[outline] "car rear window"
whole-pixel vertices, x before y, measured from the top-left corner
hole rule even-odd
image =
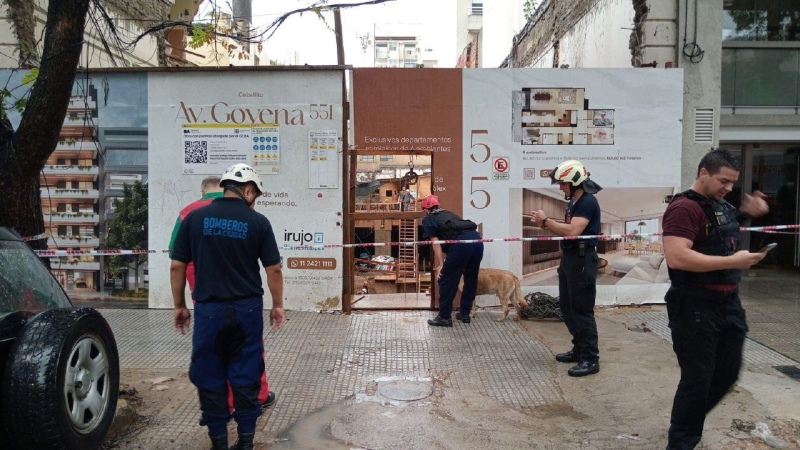
[[[0,240],[0,316],[20,310],[35,311],[57,308],[70,307],[71,303],[62,288],[46,267],[25,243],[17,241],[8,241]]]

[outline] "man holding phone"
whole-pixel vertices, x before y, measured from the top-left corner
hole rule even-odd
[[[724,396],[737,379],[741,365],[744,340],[748,329],[738,293],[738,284],[742,271],[764,259],[767,250],[755,253],[740,249],[740,228],[737,216],[759,217],[769,211],[761,192],[745,195],[740,212],[723,199],[739,178],[740,165],[728,150],[717,149],[706,154],[699,163],[697,178],[690,189],[675,196],[664,213],[663,222],[664,250],[672,284],[665,297],[674,349],[681,369],[681,377],[674,400],[668,437],[668,449],[693,449],[701,440],[705,416]]]
[[[766,253],[775,248],[778,244],[776,243],[770,243],[761,248],[758,252],[761,253]]]

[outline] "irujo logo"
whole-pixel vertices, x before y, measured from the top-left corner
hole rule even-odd
[[[285,229],[284,238],[286,245],[295,245],[299,246],[324,244],[324,232],[306,232],[302,230],[299,232],[292,232]]]

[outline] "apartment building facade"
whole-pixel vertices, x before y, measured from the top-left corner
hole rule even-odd
[[[786,0],[729,0],[709,2],[698,0],[544,0],[520,32],[510,41],[501,67],[596,68],[623,67],[649,67],[657,70],[679,66],[684,71],[684,107],[681,186],[686,189],[696,177],[696,163],[711,148],[719,146],[734,151],[743,163],[741,178],[728,200],[737,205],[743,196],[757,190],[768,194],[771,211],[768,216],[752,221],[752,225],[782,225],[799,223],[800,183],[800,3]],[[764,260],[769,264],[787,268],[800,268],[800,244],[797,233],[747,233],[745,245],[756,249],[766,242],[779,242],[779,247]],[[485,16],[482,35],[488,25]]]
[[[458,0],[456,7],[457,23],[457,37],[456,41],[457,49],[461,49],[461,54],[456,65],[459,68],[475,68],[480,67],[481,41],[481,32],[483,24],[483,2],[478,0]]]
[[[413,68],[422,67],[421,54],[418,37],[413,36],[375,36],[375,67],[406,68]]]
[[[40,185],[45,231],[48,236],[48,248],[64,250],[95,250],[100,245],[98,228],[100,216],[98,183],[99,169],[97,161],[98,153],[96,138],[98,126],[97,119],[97,91],[93,84],[79,79],[75,84],[56,148],[49,158],[40,175]],[[97,288],[100,280],[100,263],[95,256],[63,256],[51,258],[51,268],[62,285],[68,288]]]
[[[104,17],[97,21],[98,8],[90,8],[79,67],[90,69],[89,73],[78,72],[57,147],[47,160],[40,177],[41,195],[45,226],[49,249],[86,251],[101,249],[108,232],[108,221],[114,218],[114,199],[122,198],[123,184],[147,180],[147,124],[132,123],[137,115],[130,113],[131,99],[119,99],[125,90],[122,85],[136,81],[135,75],[129,80],[118,71],[123,80],[117,84],[104,75],[99,76],[91,69],[190,65],[185,53],[187,41],[185,27],[178,27],[150,34],[131,45],[127,45],[159,21],[176,20],[191,21],[203,0],[196,0],[103,0],[103,6],[114,27],[113,32]],[[36,0],[29,2],[11,2],[0,0],[0,22],[8,25],[0,28],[0,68],[14,68],[36,64],[36,57],[29,61],[20,55],[20,49],[35,48],[41,54],[43,41],[35,38],[43,35],[47,17],[48,0]],[[59,282],[68,289],[85,289],[100,290],[106,280],[103,269],[104,258],[93,255],[51,257],[51,267]],[[146,264],[137,275],[132,269],[125,276],[129,279],[147,280]],[[19,82],[20,76],[9,70],[8,80]],[[249,9],[249,0],[240,0],[236,7]],[[104,117],[109,120],[101,127]],[[109,109],[109,94],[112,99]]]

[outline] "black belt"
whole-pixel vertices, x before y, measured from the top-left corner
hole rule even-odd
[[[572,248],[564,249],[562,248],[563,253],[566,254],[572,255],[576,255],[580,253],[580,247],[576,246]],[[596,251],[596,246],[585,246],[584,249],[585,252],[591,252]]]
[[[701,285],[687,285],[672,285],[672,289],[677,289],[681,295],[711,300],[726,301],[736,298],[738,295],[738,288],[730,291],[721,291],[707,288]]]

